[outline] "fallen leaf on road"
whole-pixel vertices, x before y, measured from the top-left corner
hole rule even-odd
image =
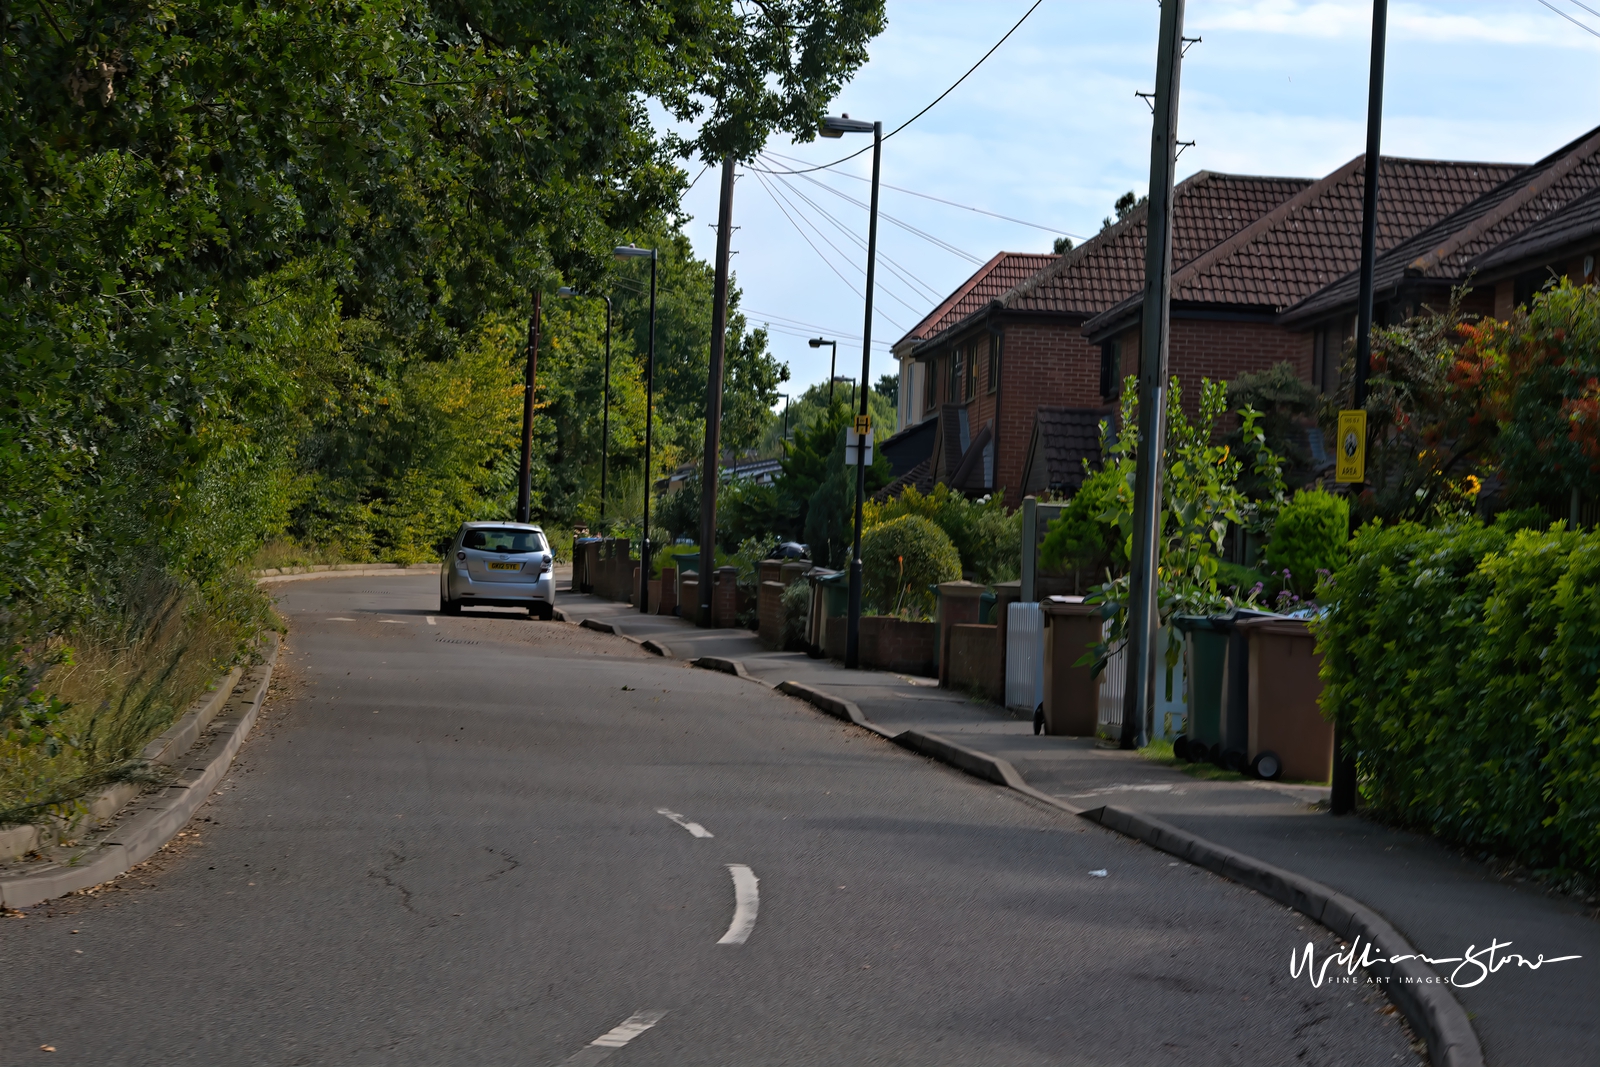
[[[55,1047],[51,1045],[45,1044],[40,1046],[40,1051],[50,1052],[52,1053],[56,1051]]]

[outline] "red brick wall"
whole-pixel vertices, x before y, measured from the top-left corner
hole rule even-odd
[[[1242,374],[1265,370],[1283,361],[1292,362],[1303,379],[1311,380],[1314,336],[1310,333],[1294,333],[1271,323],[1172,318],[1169,345],[1169,374],[1178,377],[1183,390],[1183,409],[1193,415],[1198,409],[1201,379],[1230,381]],[[1121,377],[1138,373],[1139,334],[1136,326],[1118,335]]]
[[[1009,323],[1004,328],[999,393],[988,393],[987,362],[980,353],[979,395],[967,406],[972,434],[993,418],[998,439],[994,483],[1004,489],[1007,507],[1020,505],[1022,477],[1038,406],[1099,407],[1108,402],[1100,395],[1100,347],[1084,339],[1078,319]],[[1288,359],[1304,378],[1310,379],[1313,338],[1309,333],[1292,333],[1270,323],[1173,318],[1169,350],[1170,369],[1184,385],[1186,410],[1197,410],[1200,378],[1230,380],[1242,373],[1263,370]],[[1137,373],[1139,333],[1136,326],[1119,335],[1121,365],[1119,378]],[[945,373],[942,359],[938,376],[943,383]],[[996,417],[996,399],[1002,406]]]
[[[1179,378],[1184,391],[1184,409],[1190,412],[1197,411],[1201,378],[1230,381],[1243,373],[1262,371],[1284,361],[1292,362],[1302,379],[1310,381],[1313,339],[1310,333],[1293,333],[1271,323],[1218,321],[1173,318],[1169,346],[1169,365],[1171,373]]]
[[[717,568],[713,590],[713,619],[712,626],[718,628],[728,628],[737,626],[738,603],[737,592],[737,568],[729,566]]]
[[[1003,666],[997,654],[996,624],[956,624],[951,627],[948,645],[949,658],[948,687],[979,692],[989,699],[1003,701]]]
[[[927,676],[936,676],[935,656],[938,626],[932,622],[916,622],[885,616],[863,616],[860,622],[860,656],[863,666],[872,669]]]
[[[655,613],[661,615],[672,615],[676,613],[677,605],[677,571],[676,567],[667,566],[662,568],[661,577],[657,584],[660,589],[659,594],[655,594],[656,600],[654,607]]]
[[[777,649],[781,645],[783,625],[782,595],[785,588],[781,581],[767,580],[764,576],[758,590],[758,607],[759,637],[762,644],[769,649]],[[763,563],[763,575],[767,567]]]
[[[995,467],[995,484],[1004,488],[1007,507],[1020,505],[1022,478],[1033,431],[1035,412],[1039,406],[1100,407],[1100,347],[1087,343],[1080,331],[1081,323],[1076,319],[1057,322],[1015,323],[1005,326],[999,394],[1003,407],[996,426],[999,442]]]

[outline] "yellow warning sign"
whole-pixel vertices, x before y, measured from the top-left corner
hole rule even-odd
[[[854,419],[854,433],[858,435],[865,435],[871,432],[871,415],[857,415]]]
[[[1338,416],[1336,468],[1336,481],[1340,483],[1357,483],[1365,481],[1365,457],[1367,433],[1367,413],[1363,410],[1341,410]]]

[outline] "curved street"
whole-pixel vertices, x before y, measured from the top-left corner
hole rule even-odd
[[[1311,939],[1321,956],[1332,936],[1293,911],[1119,836],[918,757],[753,682],[660,659],[619,638],[499,611],[437,616],[437,580],[424,576],[326,579],[285,584],[277,595],[290,628],[265,714],[221,788],[172,847],[111,886],[35,909],[0,926],[0,994],[9,1008],[0,1051],[5,1063],[162,1064],[667,1064],[1378,1064],[1419,1062],[1391,1007],[1369,988],[1291,981],[1288,956]]]

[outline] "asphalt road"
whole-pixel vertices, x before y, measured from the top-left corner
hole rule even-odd
[[[114,885],[0,921],[0,1061],[87,1064],[561,1064],[610,1058],[610,1066],[703,1064],[1378,1064],[1419,1062],[1388,1003],[1373,988],[1290,979],[1290,951],[1329,935],[1280,905],[1098,828],[915,756],[749,681],[658,660],[619,638],[503,613],[436,619],[430,578],[313,580],[281,586],[280,607],[292,626],[267,712],[221,790],[176,845]]]

